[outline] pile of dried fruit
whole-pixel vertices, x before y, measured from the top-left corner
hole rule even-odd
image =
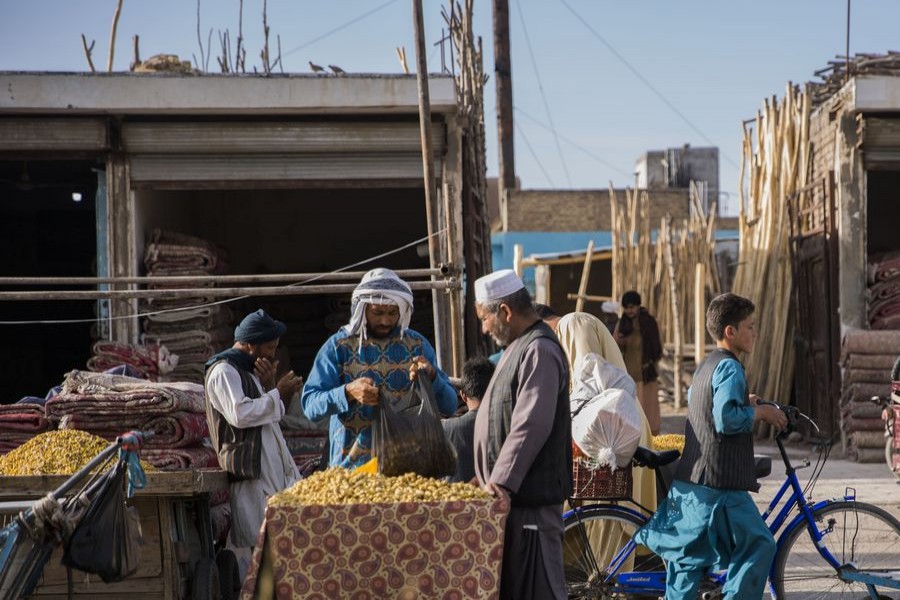
[[[81,430],[64,429],[41,433],[19,447],[0,457],[0,475],[9,476],[29,476],[38,475],[73,474],[84,466],[109,446],[110,442],[100,437]],[[151,465],[141,460],[141,464],[145,471],[155,471]]]
[[[270,498],[269,505],[307,505],[418,502],[442,502],[462,500],[482,500],[492,497],[479,488],[465,483],[449,483],[409,473],[396,477],[387,477],[376,474],[370,474],[338,468],[318,472]]]

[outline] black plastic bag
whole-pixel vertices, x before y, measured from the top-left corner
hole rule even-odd
[[[373,444],[379,472],[387,476],[395,476],[413,472],[426,477],[439,478],[452,476],[456,470],[456,452],[444,433],[431,384],[426,375],[422,371],[405,397],[395,404],[390,403],[383,395],[375,425]]]
[[[127,506],[125,488],[128,465],[126,460],[120,459],[115,467],[102,476],[96,484],[90,506],[86,510],[65,546],[62,562],[68,567],[88,573],[99,575],[104,582],[109,583],[120,581],[137,570],[140,560],[143,541],[137,508]]]

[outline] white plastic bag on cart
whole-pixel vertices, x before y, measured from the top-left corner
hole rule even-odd
[[[590,467],[608,466],[613,469],[628,466],[639,443],[641,435],[641,419],[636,397],[636,386],[628,373],[611,364],[598,354],[587,354],[576,367],[577,378],[570,399],[573,441],[586,456]]]

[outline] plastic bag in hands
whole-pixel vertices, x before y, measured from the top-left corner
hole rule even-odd
[[[374,426],[373,450],[378,462],[378,471],[387,476],[395,476],[413,472],[426,477],[439,478],[451,476],[456,472],[456,451],[445,436],[430,381],[422,372],[405,397],[396,404],[392,404],[383,394]]]
[[[87,509],[64,546],[63,564],[71,568],[98,575],[107,583],[120,581],[138,570],[143,542],[141,527],[137,508],[126,506],[125,482],[128,466],[127,461],[120,459],[114,468],[102,476],[88,491],[88,495],[95,493]]]

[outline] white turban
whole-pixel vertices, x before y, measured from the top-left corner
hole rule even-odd
[[[411,318],[413,305],[413,294],[408,284],[401,279],[391,269],[377,268],[366,273],[352,295],[351,314],[350,321],[344,328],[349,335],[360,335],[360,348],[367,337],[365,310],[367,304],[388,305],[395,305],[399,307],[400,315],[399,323],[402,338],[404,330],[408,329]]]

